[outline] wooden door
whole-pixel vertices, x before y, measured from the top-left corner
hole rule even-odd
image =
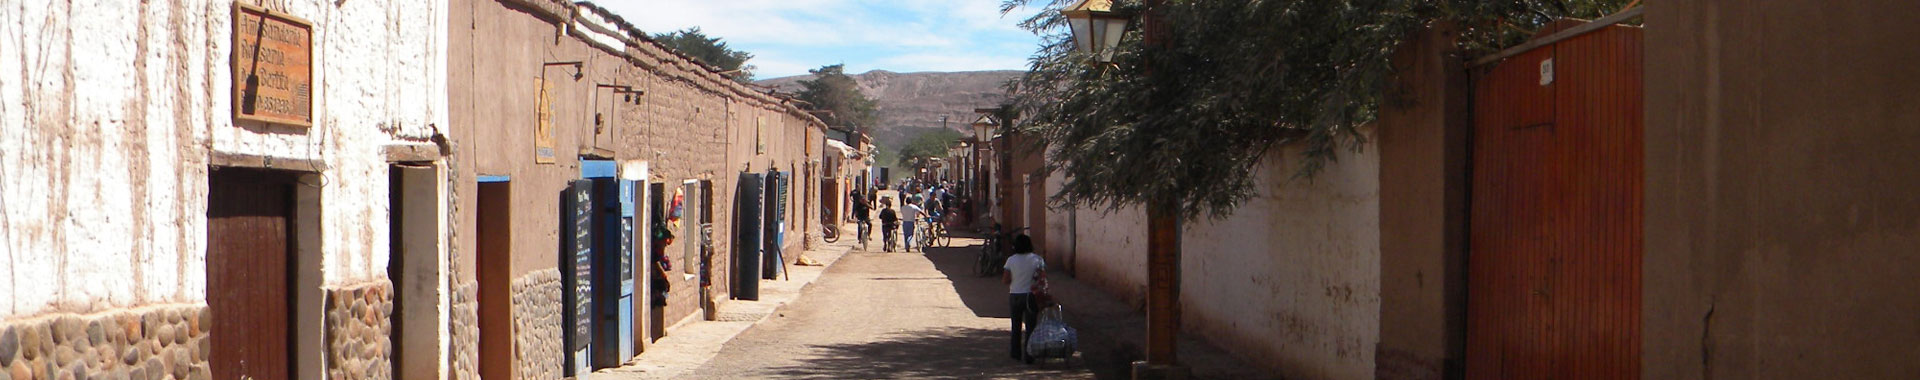
[[[271,380],[290,378],[290,346],[289,299],[291,286],[289,273],[293,243],[293,183],[291,175],[265,170],[222,168],[214,171],[209,180],[207,274],[208,307],[213,326],[209,333],[209,363],[214,378]]]
[[[478,362],[481,379],[502,380],[514,378],[514,335],[511,299],[512,215],[510,206],[511,196],[510,182],[482,182],[477,185],[476,204],[476,253],[479,337]]]
[[[1468,288],[1467,377],[1471,379],[1636,379],[1640,372],[1642,158],[1641,33],[1637,27],[1614,26],[1518,55],[1476,74],[1475,83]]]

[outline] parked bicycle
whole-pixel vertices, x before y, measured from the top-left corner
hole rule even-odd
[[[978,256],[974,270],[975,274],[981,276],[990,276],[999,274],[1004,271],[1005,262],[1012,248],[1007,246],[1012,241],[1012,237],[1025,233],[1031,229],[1024,227],[1011,232],[1000,232],[1002,226],[996,223],[989,229],[984,229],[980,232],[985,241]]]

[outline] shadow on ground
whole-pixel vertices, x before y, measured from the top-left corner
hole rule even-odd
[[[903,378],[936,378],[959,379],[1002,378],[1084,379],[1093,377],[1084,368],[1082,359],[1076,358],[1071,361],[1021,365],[1008,357],[1007,346],[1008,332],[1003,330],[958,327],[897,333],[876,342],[856,344],[818,345],[810,347],[821,356],[802,365],[771,368],[772,373],[782,378],[854,379]]]
[[[966,306],[977,316],[991,318],[1010,318],[1009,303],[1006,287],[998,275],[987,277],[974,274],[980,248],[980,239],[955,239],[954,243],[957,247],[938,247],[928,248],[924,254],[949,281]]]

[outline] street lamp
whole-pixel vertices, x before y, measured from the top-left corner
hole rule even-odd
[[[1176,199],[1155,197],[1147,201],[1148,226],[1147,247],[1147,319],[1146,360],[1133,363],[1133,379],[1190,378],[1190,370],[1177,364],[1176,347],[1181,309],[1179,299],[1181,270],[1180,247],[1180,202]],[[1090,55],[1099,63],[1109,63],[1131,16],[1112,12],[1112,0],[1080,0],[1060,11],[1067,20],[1074,38],[1075,50]],[[1150,48],[1164,47],[1163,28],[1150,13],[1142,22],[1145,35],[1142,42]],[[1166,0],[1146,0],[1144,6],[1150,11]]]
[[[1117,47],[1126,27],[1130,20],[1130,16],[1112,11],[1112,0],[1081,0],[1065,8],[1060,12],[1067,20],[1075,42],[1075,50],[1093,56],[1096,62],[1105,63],[1110,62],[1114,51]]]

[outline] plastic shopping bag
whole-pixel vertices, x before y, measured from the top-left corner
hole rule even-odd
[[[1027,355],[1039,358],[1066,358],[1071,356],[1077,347],[1077,332],[1064,322],[1063,311],[1058,305],[1045,308],[1041,312],[1038,323],[1029,337],[1026,345]]]

